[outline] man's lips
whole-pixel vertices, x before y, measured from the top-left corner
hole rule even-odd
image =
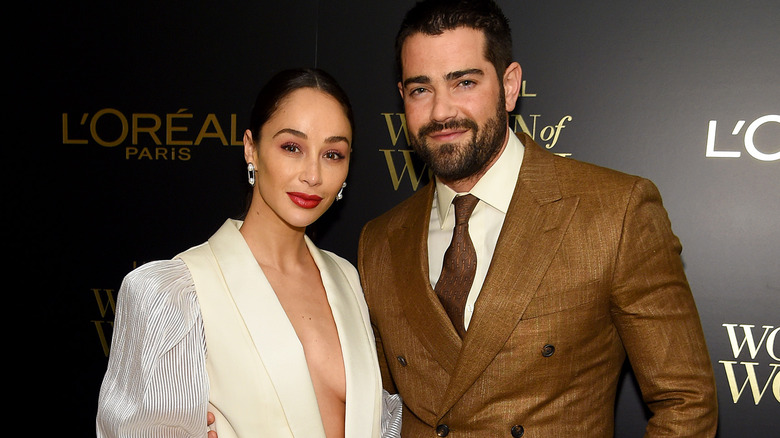
[[[468,131],[467,129],[461,129],[457,130],[445,130],[433,132],[427,135],[438,142],[448,142],[453,140],[457,138],[461,135]]]
[[[287,194],[293,202],[300,207],[309,209],[317,207],[322,200],[320,196],[297,192],[288,192]]]

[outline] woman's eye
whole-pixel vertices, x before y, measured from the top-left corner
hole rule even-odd
[[[282,149],[283,149],[289,152],[300,152],[300,147],[297,145],[293,143],[286,143],[282,145]]]
[[[324,158],[334,160],[339,160],[344,158],[344,155],[337,151],[329,151],[324,154]]]

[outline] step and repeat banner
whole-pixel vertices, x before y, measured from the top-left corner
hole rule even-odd
[[[350,94],[356,115],[354,153],[345,197],[310,230],[318,244],[355,262],[359,232],[364,223],[400,202],[429,181],[429,172],[410,149],[394,71],[393,39],[403,15],[414,1],[290,0],[250,2],[73,2],[46,7],[27,38],[34,44],[24,53],[27,87],[10,86],[31,125],[13,147],[28,151],[20,162],[24,175],[7,186],[23,200],[10,213],[26,224],[24,234],[11,230],[21,264],[10,273],[27,279],[27,299],[44,312],[27,314],[30,327],[21,338],[34,390],[19,395],[45,429],[92,437],[99,388],[109,353],[117,291],[126,272],[146,262],[169,257],[208,238],[227,218],[241,215],[247,191],[241,139],[256,92],[275,70],[295,66],[316,66],[331,72]],[[515,58],[524,68],[519,108],[509,118],[514,131],[524,131],[554,153],[650,178],[659,186],[675,232],[682,241],[685,267],[700,313],[717,380],[720,409],[720,437],[776,437],[780,394],[780,4],[775,1],[604,2],[499,0],[512,25]],[[642,404],[634,378],[627,365],[616,409],[616,437],[640,437],[649,414]],[[14,312],[26,313],[30,307],[16,306]]]

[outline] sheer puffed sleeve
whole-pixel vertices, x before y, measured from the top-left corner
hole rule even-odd
[[[208,400],[208,380],[205,367],[206,346],[202,320],[191,274],[181,260],[151,262],[141,266],[126,276],[118,293],[113,336],[107,371],[100,392],[96,426],[98,437],[152,437],[169,438],[206,436],[206,419]]]
[[[383,393],[381,434],[382,438],[400,438],[402,419],[402,400],[399,394],[389,394],[387,390],[382,390]]]

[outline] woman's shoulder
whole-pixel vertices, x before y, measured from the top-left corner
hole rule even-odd
[[[126,275],[123,281],[118,294],[118,298],[125,307],[131,307],[141,312],[148,314],[161,312],[165,309],[177,308],[181,311],[186,309],[193,310],[192,305],[197,301],[192,276],[186,264],[181,259],[174,259],[149,262],[135,269]]]
[[[193,283],[191,274],[185,263],[179,259],[171,260],[159,260],[146,263],[136,268],[127,274],[123,280],[122,285],[123,288],[132,288],[135,290],[159,293],[165,291],[169,291],[173,288],[185,287]]]

